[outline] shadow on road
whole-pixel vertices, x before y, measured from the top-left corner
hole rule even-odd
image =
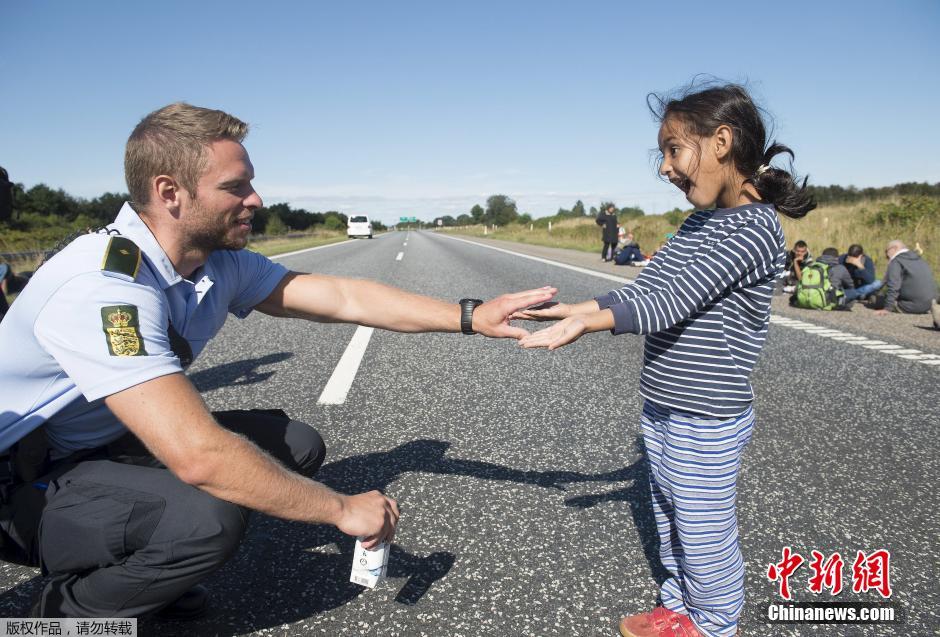
[[[256,514],[238,554],[206,582],[213,596],[209,614],[200,620],[173,624],[152,619],[140,621],[140,635],[237,635],[299,622],[356,600],[367,589],[349,582],[354,540],[332,527],[284,521]],[[567,506],[586,508],[608,501],[627,501],[640,531],[647,559],[664,573],[657,556],[648,485],[645,452],[637,462],[617,471],[595,474],[567,471],[529,471],[481,461],[450,458],[445,455],[451,444],[441,440],[417,439],[389,450],[355,456],[325,464],[315,478],[340,492],[358,493],[376,489],[384,491],[407,472],[423,472],[521,483],[562,490],[570,483],[634,481],[631,486],[612,492],[574,497],[566,501]],[[400,586],[394,602],[413,606],[452,569],[458,556],[442,550],[419,556],[392,545],[388,576],[394,581],[383,583],[383,587]],[[37,593],[41,578],[36,577],[0,595],[0,611],[12,616],[27,616],[30,599]],[[393,580],[407,578],[403,585]]]
[[[639,458],[633,464],[613,472],[595,474],[584,479],[584,481],[594,481],[613,482],[632,481],[629,486],[609,492],[572,497],[564,501],[568,507],[589,508],[605,502],[624,502],[628,503],[652,576],[660,585],[670,577],[670,573],[664,568],[659,555],[659,540],[655,520],[653,515],[649,479],[649,464],[642,436],[637,436],[634,443]]]
[[[281,353],[271,354],[258,358],[248,359],[228,363],[190,374],[189,378],[196,388],[202,392],[213,390],[221,387],[247,385],[263,382],[273,375],[275,371],[258,371],[257,368],[267,365],[281,362],[292,357],[293,353],[283,352]]]

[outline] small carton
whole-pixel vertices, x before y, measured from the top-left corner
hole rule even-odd
[[[377,583],[385,579],[389,555],[388,544],[384,542],[378,545],[372,550],[368,550],[362,547],[361,538],[357,538],[354,553],[350,581],[369,588],[374,588]]]

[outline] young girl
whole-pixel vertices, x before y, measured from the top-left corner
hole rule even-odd
[[[734,636],[743,604],[744,565],[739,546],[735,502],[740,456],[750,437],[754,419],[749,377],[765,340],[775,279],[784,271],[785,242],[777,214],[800,218],[815,207],[814,201],[787,171],[769,165],[775,155],[793,151],[777,143],[766,144],[766,131],[759,111],[743,87],[727,85],[703,89],[672,100],[654,96],[649,103],[660,124],[658,143],[662,156],[659,172],[683,192],[696,209],[632,284],[579,304],[559,304],[516,313],[515,318],[560,321],[520,340],[521,346],[553,349],[572,343],[585,333],[607,330],[647,335],[640,391],[645,400],[641,422],[649,462],[652,502],[661,545],[661,560],[672,576],[660,588],[661,607],[622,619],[619,632],[626,637]]]

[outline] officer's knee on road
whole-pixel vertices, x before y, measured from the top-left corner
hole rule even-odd
[[[297,464],[297,471],[306,477],[312,477],[320,468],[326,456],[326,450],[325,443],[321,435],[312,427],[305,423],[293,420],[288,427],[287,439]]]

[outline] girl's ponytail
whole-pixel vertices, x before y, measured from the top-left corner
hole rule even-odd
[[[792,218],[801,218],[816,207],[816,203],[812,195],[807,192],[806,187],[808,178],[804,178],[802,184],[798,184],[797,179],[786,170],[769,165],[772,159],[777,154],[789,154],[792,161],[794,155],[793,151],[788,147],[773,141],[770,146],[764,151],[761,163],[752,177],[745,181],[752,184],[758,192],[764,202],[773,204],[779,213]]]

